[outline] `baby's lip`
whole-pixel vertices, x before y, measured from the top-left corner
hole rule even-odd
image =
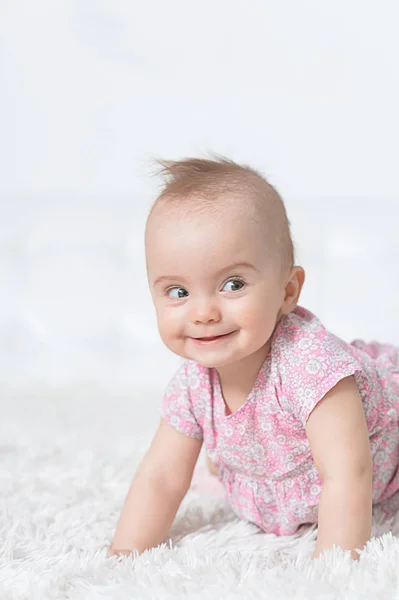
[[[197,339],[206,340],[209,339],[213,339],[217,337],[220,337],[228,335],[231,333],[234,333],[231,331],[223,334],[219,334],[210,336],[197,337],[193,339]]]

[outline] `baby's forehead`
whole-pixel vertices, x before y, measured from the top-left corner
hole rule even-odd
[[[198,196],[180,199],[180,201],[162,201],[154,206],[147,220],[147,228],[151,229],[154,224],[157,228],[168,225],[188,226],[205,228],[212,227],[217,223],[228,223],[232,224],[245,223],[249,225],[261,222],[265,212],[255,198],[243,195],[226,194],[215,199]]]
[[[149,237],[146,250],[147,266],[155,280],[164,275],[182,276],[188,279],[199,276],[204,280],[212,279],[234,265],[240,266],[238,270],[246,272],[251,269],[253,274],[258,270],[264,269],[270,265],[271,255],[267,252],[265,243],[261,235],[256,231],[257,227],[253,225],[249,226],[243,219],[233,219],[229,216],[220,215],[218,219],[187,219],[186,223],[182,220],[159,221],[159,228],[154,226],[152,233]]]
[[[244,215],[239,212],[228,210],[212,213],[171,213],[154,215],[147,237],[147,250],[151,248],[157,249],[157,254],[162,253],[169,254],[168,249],[173,251],[177,246],[189,252],[194,248],[203,255],[218,251],[232,253],[237,247],[242,254],[244,249],[253,250],[254,246],[260,247],[265,245],[264,232],[257,221],[248,214]]]

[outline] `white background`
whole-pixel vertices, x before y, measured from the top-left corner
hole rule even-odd
[[[145,275],[143,236],[145,218],[160,183],[150,175],[152,157],[179,158],[215,151],[260,169],[285,198],[299,258],[308,275],[300,303],[316,313],[333,332],[348,340],[357,337],[399,343],[399,237],[397,232],[399,212],[399,68],[398,5],[395,0],[369,1],[204,0],[194,3],[181,0],[109,1],[0,0],[0,379],[15,382],[95,381],[112,389],[151,386],[161,391],[180,362],[160,342]]]

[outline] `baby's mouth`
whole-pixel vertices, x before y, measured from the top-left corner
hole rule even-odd
[[[197,338],[191,338],[195,341],[199,343],[209,343],[214,342],[219,340],[221,341],[229,336],[235,332],[233,331],[225,334],[223,334],[216,336],[209,336]]]

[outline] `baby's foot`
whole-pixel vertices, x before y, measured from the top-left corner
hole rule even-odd
[[[226,493],[224,488],[222,484],[216,476],[211,474],[207,466],[200,465],[195,469],[192,480],[191,484],[191,488],[201,494],[208,495],[215,497],[225,497]]]

